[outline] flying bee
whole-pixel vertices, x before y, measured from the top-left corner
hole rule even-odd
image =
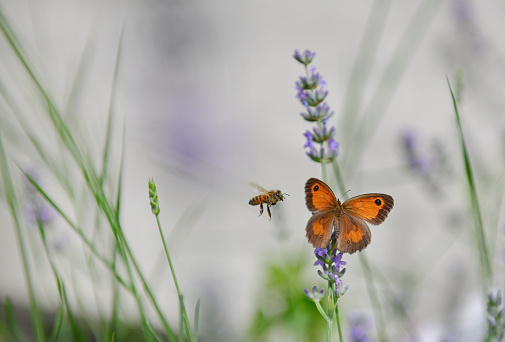
[[[260,204],[260,212],[259,216],[261,216],[264,209],[262,204],[266,204],[268,213],[271,221],[271,214],[270,207],[274,205],[279,201],[283,201],[285,196],[289,196],[289,194],[283,193],[279,190],[268,191],[263,188],[257,184],[251,183],[251,186],[256,190],[260,192],[261,194],[254,197],[249,201],[249,204],[255,206]]]

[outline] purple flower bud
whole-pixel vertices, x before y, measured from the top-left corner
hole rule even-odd
[[[315,56],[315,52],[311,52],[311,51],[307,49],[302,53],[301,53],[297,50],[295,50],[293,57],[299,62],[305,65],[306,66],[310,64]]]

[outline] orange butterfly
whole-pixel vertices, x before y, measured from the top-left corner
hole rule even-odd
[[[386,194],[374,193],[360,195],[349,199],[342,204],[336,197],[330,187],[321,180],[315,178],[311,178],[305,183],[306,206],[314,214],[309,220],[306,227],[306,236],[308,240],[314,247],[323,248],[327,247],[331,237],[332,229],[334,227],[337,240],[337,249],[345,253],[352,253],[363,250],[371,241],[371,232],[366,222],[376,225],[381,224],[386,218],[394,205],[394,201],[392,197]]]

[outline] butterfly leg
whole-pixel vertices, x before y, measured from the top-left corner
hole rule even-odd
[[[269,215],[271,221],[271,217],[270,204],[267,204],[267,211]]]
[[[261,216],[263,212],[264,208],[263,207],[263,203],[260,203],[260,214],[257,216]]]

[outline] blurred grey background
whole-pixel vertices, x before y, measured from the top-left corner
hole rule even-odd
[[[365,253],[401,297],[410,280],[413,291],[405,295],[414,309],[409,313],[422,341],[441,340],[449,327],[469,333],[460,340],[472,341],[482,332],[483,309],[476,277],[478,259],[471,233],[464,177],[453,108],[446,76],[452,80],[461,71],[463,83],[461,115],[479,181],[481,206],[490,217],[485,224],[499,230],[491,243],[498,256],[503,248],[502,190],[504,145],[505,4],[499,1],[439,0],[411,1],[125,1],[49,1],[0,1],[1,12],[9,20],[42,81],[58,105],[79,127],[83,147],[98,155],[103,144],[117,49],[122,35],[120,66],[113,106],[115,113],[113,165],[118,172],[124,128],[123,227],[165,310],[177,320],[177,296],[166,265],[154,217],[149,208],[147,182],[153,176],[159,191],[162,227],[166,230],[179,281],[190,309],[201,297],[203,330],[222,327],[216,334],[230,340],[240,339],[248,325],[263,286],[265,264],[303,256],[312,264],[312,247],[306,242],[304,227],[310,215],[304,204],[303,185],[309,177],[321,177],[320,167],[305,155],[303,133],[312,127],[299,116],[303,108],[295,98],[294,83],[304,70],[292,57],[295,49],[316,51],[314,64],[327,82],[328,102],[335,112],[332,120],[343,159],[353,138],[343,141],[342,117],[346,114],[349,86],[357,60],[371,61],[367,69],[358,69],[359,111],[370,116],[370,140],[362,146],[363,158],[344,173],[351,197],[366,192],[385,192],[395,197],[395,206],[385,224],[372,228],[373,240]],[[0,295],[8,295],[21,305],[26,302],[26,291],[10,215],[4,200],[0,207]],[[49,127],[39,123],[40,104],[23,71],[2,36],[0,75],[26,113],[32,113],[34,126],[48,131],[48,147],[55,138]],[[414,135],[426,154],[432,153],[432,147],[444,151],[445,177],[435,174],[428,182],[410,171],[401,140],[406,133]],[[51,237],[73,273],[82,298],[93,296],[84,271],[78,271],[85,261],[77,236],[57,220]],[[344,282],[350,288],[341,302],[345,310],[371,310],[357,255],[344,255],[348,267]],[[4,103],[1,126],[15,128],[3,136],[23,168],[39,168],[33,149],[16,134],[16,124]],[[247,203],[255,194],[249,182],[291,194],[285,201],[272,208],[272,220]],[[54,307],[57,295],[46,261],[35,258],[42,303],[47,308]],[[306,288],[319,282],[315,269],[308,272]],[[41,181],[49,187],[57,182],[41,169]],[[76,216],[85,221],[87,203]],[[496,276],[497,286],[503,287],[503,274]],[[95,301],[89,301],[89,311],[95,312]],[[330,183],[340,197],[333,179]],[[364,35],[373,39],[363,42]]]

